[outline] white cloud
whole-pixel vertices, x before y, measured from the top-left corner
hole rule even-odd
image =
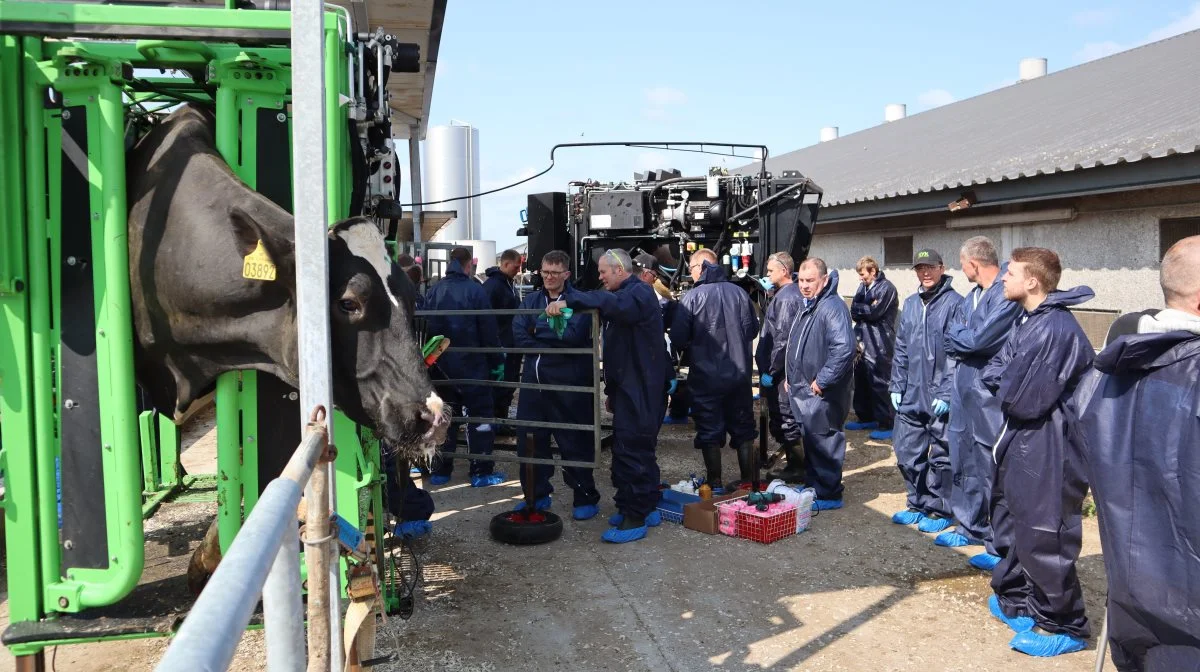
[[[1075,13],[1071,16],[1071,23],[1077,26],[1095,26],[1108,24],[1112,22],[1119,16],[1120,12],[1117,8],[1098,8],[1094,9],[1083,10]]]
[[[654,121],[662,121],[670,118],[669,107],[684,105],[687,101],[687,94],[681,90],[670,87],[655,87],[644,91],[645,98],[647,105],[643,110],[643,116]]]
[[[1130,44],[1122,44],[1112,41],[1108,41],[1088,43],[1074,54],[1076,62],[1081,63],[1105,57],[1122,51],[1169,38],[1190,31],[1200,29],[1200,2],[1196,2],[1191,7],[1187,14],[1180,16],[1169,23],[1149,33],[1144,39],[1136,41]]]
[[[954,95],[943,89],[931,89],[918,95],[918,103],[927,108],[932,108],[953,103],[956,99]]]

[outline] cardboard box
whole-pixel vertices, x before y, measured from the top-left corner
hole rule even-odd
[[[716,496],[709,500],[686,504],[683,508],[683,524],[686,528],[709,534],[718,534],[718,511],[715,503],[747,496],[750,492],[746,490],[740,490],[732,494]]]

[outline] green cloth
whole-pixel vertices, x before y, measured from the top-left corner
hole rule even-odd
[[[573,313],[573,309],[569,308],[562,308],[562,316],[547,316],[548,325],[553,329],[560,339],[563,337],[567,324]]]

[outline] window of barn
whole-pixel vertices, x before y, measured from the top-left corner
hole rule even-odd
[[[911,265],[914,253],[912,236],[898,236],[896,237],[884,237],[883,242],[883,267],[906,267]]]
[[[1200,217],[1190,217],[1188,218],[1160,219],[1159,224],[1160,251],[1159,256],[1160,261],[1169,248],[1181,239],[1192,236],[1200,235]]]

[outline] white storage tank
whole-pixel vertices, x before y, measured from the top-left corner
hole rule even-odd
[[[479,130],[471,125],[453,121],[450,125],[430,127],[427,132],[424,150],[424,197],[425,202],[449,199],[461,199],[425,207],[429,210],[456,210],[457,217],[448,222],[432,239],[438,242],[478,239],[481,232],[480,198],[462,199],[467,195],[480,192]]]

